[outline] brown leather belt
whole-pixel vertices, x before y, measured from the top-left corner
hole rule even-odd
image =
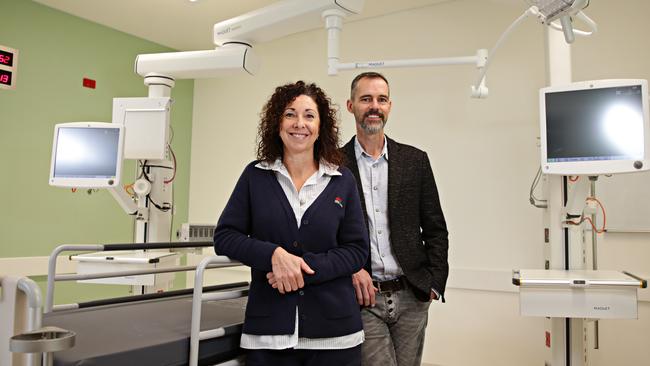
[[[406,289],[408,287],[408,283],[405,276],[401,276],[392,280],[382,281],[373,281],[373,286],[377,288],[379,293],[395,292]]]

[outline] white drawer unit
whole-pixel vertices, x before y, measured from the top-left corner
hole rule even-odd
[[[552,270],[523,269],[513,271],[513,284],[519,286],[520,314],[524,316],[606,319],[637,319],[637,288],[647,288],[647,281],[627,272],[592,270]]]
[[[71,256],[71,260],[78,261],[77,270],[78,274],[91,274],[155,269],[160,268],[179,266],[179,257],[177,253],[168,252],[146,251],[115,251],[111,252],[100,252]],[[158,286],[168,287],[168,283],[173,281],[175,273],[167,273],[155,274],[136,275],[128,275],[119,277],[115,277],[78,281],[89,283],[120,284],[142,286]]]

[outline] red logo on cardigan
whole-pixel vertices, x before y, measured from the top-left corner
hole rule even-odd
[[[338,205],[342,208],[343,208],[343,199],[340,197],[336,197],[334,201],[334,203]]]

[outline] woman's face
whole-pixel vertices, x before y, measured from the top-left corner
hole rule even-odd
[[[301,95],[288,104],[283,113],[280,125],[279,135],[283,142],[285,156],[289,156],[307,152],[313,154],[314,144],[318,137],[320,121],[317,105],[313,99],[306,95]]]

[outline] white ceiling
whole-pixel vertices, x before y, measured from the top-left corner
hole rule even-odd
[[[212,35],[212,27],[216,23],[273,3],[279,0],[200,0],[193,2],[186,0],[32,0],[39,3],[117,30],[179,50],[200,50],[213,48]],[[452,0],[366,0],[362,14],[349,17],[348,21],[378,16]]]

